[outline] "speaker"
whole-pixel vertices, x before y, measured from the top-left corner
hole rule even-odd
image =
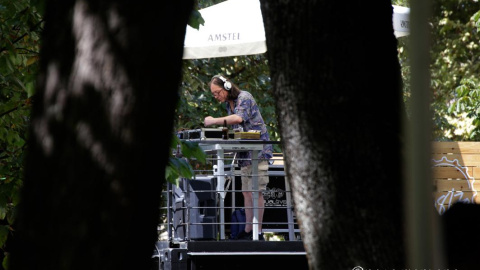
[[[188,179],[182,178],[179,182],[179,186],[174,186],[173,191],[173,202],[172,206],[173,216],[174,237],[178,240],[199,239],[216,239],[217,235],[217,226],[216,209],[217,205],[216,186],[216,178],[211,176],[201,177],[196,176],[196,179]],[[187,225],[188,227],[188,236],[187,233]]]
[[[274,174],[269,176],[269,182],[266,189],[263,193],[265,204],[265,210],[263,219],[263,223],[262,227],[265,229],[288,229],[287,196],[287,192],[285,182],[285,177],[281,175],[276,175]]]

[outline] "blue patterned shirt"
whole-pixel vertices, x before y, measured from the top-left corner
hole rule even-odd
[[[239,116],[243,119],[243,123],[232,125],[232,128],[235,129],[242,127],[245,132],[252,130],[260,130],[260,139],[265,141],[269,141],[269,135],[265,124],[259,109],[255,100],[249,92],[245,91],[241,91],[238,97],[234,102],[235,106],[234,111],[232,112],[228,102],[226,102],[226,107],[228,115],[235,114]],[[250,151],[246,152],[239,152],[237,156],[239,160],[238,161],[238,165],[241,167],[247,166],[251,164],[251,152]],[[258,158],[263,159],[271,159],[273,156],[273,148],[271,144],[265,144],[263,149],[260,153]]]

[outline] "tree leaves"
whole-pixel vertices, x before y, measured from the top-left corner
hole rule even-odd
[[[193,28],[197,29],[197,31],[200,27],[200,25],[204,25],[205,22],[201,14],[198,10],[193,10],[189,21],[188,24],[189,25]]]
[[[25,141],[27,135],[31,98],[35,91],[35,81],[38,68],[39,43],[43,24],[42,17],[30,0],[1,0],[0,5],[0,129],[0,219],[3,224],[12,224],[15,217],[15,208],[19,201],[19,190],[22,185],[24,152],[26,148]],[[10,231],[10,225],[1,225],[0,230],[0,252],[5,253],[4,246]],[[6,260],[2,264],[6,266]]]
[[[190,164],[190,160],[195,160],[203,164],[207,163],[206,162],[206,155],[204,151],[199,147],[197,142],[181,141],[177,136],[173,136],[171,144],[171,148],[174,149],[172,155],[169,160],[169,163],[166,169],[165,177],[168,182],[178,185],[178,178],[181,177],[185,178],[190,179],[194,178],[195,174],[191,165]]]
[[[478,28],[480,28],[480,11],[477,11],[471,18],[471,20],[475,22],[475,26]]]
[[[477,59],[480,52],[478,45],[480,41],[477,31],[480,7],[480,3],[471,1],[453,1],[441,0],[434,3],[431,21],[432,31],[431,62],[431,71],[433,99],[432,106],[435,121],[434,134],[436,140],[480,140],[477,122],[472,122],[476,127],[472,133],[460,133],[455,130],[458,126],[457,121],[467,121],[463,116],[465,112],[470,117],[478,117],[477,110],[479,106],[478,75],[480,71],[480,64]]]
[[[6,243],[9,232],[10,232],[9,227],[10,226],[4,225],[0,225],[0,246],[4,246],[5,242]],[[0,207],[0,216],[2,211],[2,210]]]

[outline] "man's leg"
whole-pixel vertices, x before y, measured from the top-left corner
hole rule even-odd
[[[245,231],[248,232],[252,231],[253,227],[253,208],[255,207],[253,204],[253,197],[252,192],[243,192],[246,218],[246,222]],[[262,192],[259,193],[258,206],[258,215],[259,213],[258,220],[258,231],[261,232],[264,210],[264,199],[262,193]]]
[[[259,207],[258,212],[258,223],[259,221],[258,232],[261,233],[262,233],[262,227],[263,217],[265,209],[264,207],[265,205],[264,197],[262,192],[259,192],[258,207]],[[253,203],[253,200],[252,201]]]
[[[259,166],[258,171],[259,175],[258,182],[259,186],[258,207],[259,207],[258,212],[258,220],[259,224],[258,231],[261,235],[262,231],[262,228],[263,218],[265,210],[265,201],[263,195],[263,191],[265,191],[269,182],[268,169],[268,161],[264,160],[259,163]]]
[[[254,207],[258,207],[258,231],[260,234],[262,230],[262,226],[264,211],[264,206],[265,204],[262,191],[265,190],[266,186],[269,181],[268,176],[268,161],[264,161],[259,164],[259,187],[260,189],[258,199],[258,206],[253,206],[253,198],[251,172],[252,174],[251,166],[249,166],[242,168],[242,192],[244,199],[244,206],[245,210],[246,220],[245,232],[250,233],[253,229],[253,213]]]
[[[253,228],[252,224],[253,220],[253,199],[252,192],[247,192],[243,192],[242,193],[244,197],[244,205],[245,209],[246,221],[245,231],[247,232],[251,232]]]

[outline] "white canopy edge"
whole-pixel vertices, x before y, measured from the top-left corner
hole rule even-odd
[[[259,0],[228,0],[212,6],[199,10],[206,23],[200,26],[199,31],[187,25],[184,43],[184,50],[183,59],[195,59],[221,57],[227,57],[241,55],[248,55],[264,53],[267,51],[265,33]],[[410,9],[406,7],[392,5],[394,10],[392,18],[394,33],[397,38],[405,36],[409,34],[409,17]]]
[[[195,48],[189,47],[184,48],[183,59],[193,59],[206,58],[203,56],[214,53],[216,57],[226,57],[242,55],[248,55],[264,53],[267,51],[266,42],[264,39],[264,41],[260,41],[242,44],[231,44],[227,46],[218,45],[214,46],[194,47]]]
[[[215,57],[224,57],[240,55],[259,54],[267,51],[263,19],[261,12],[259,0],[228,0],[212,6],[199,10],[206,23],[198,30],[191,27],[187,26],[184,44],[184,52],[183,59],[193,59]]]
[[[410,8],[400,6],[392,5],[394,9],[392,21],[393,21],[393,25],[394,33],[397,38],[409,35],[409,24]]]

